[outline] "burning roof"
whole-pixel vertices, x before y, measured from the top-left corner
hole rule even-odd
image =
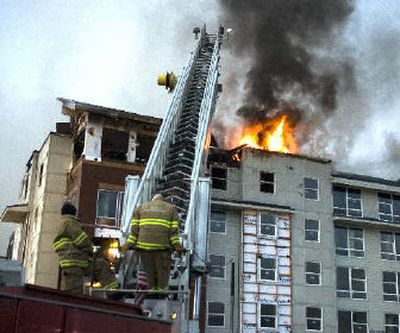
[[[230,147],[245,146],[252,148],[285,153],[295,153],[298,151],[296,142],[291,125],[286,115],[281,117],[269,118],[252,125],[244,125],[237,130],[230,138],[228,144]]]
[[[281,156],[289,158],[295,158],[304,159],[316,162],[321,163],[327,164],[332,162],[332,160],[324,158],[292,153],[287,153],[267,150],[249,146],[245,144],[230,150],[221,149],[215,147],[211,147],[208,162],[224,163],[231,167],[240,167],[240,163],[242,159],[243,153],[244,151],[248,151],[259,154],[266,155],[274,155]]]

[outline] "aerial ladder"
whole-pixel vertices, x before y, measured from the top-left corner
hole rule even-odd
[[[125,243],[130,230],[130,219],[135,208],[141,203],[150,200],[155,193],[160,193],[178,209],[181,219],[180,231],[184,245],[189,250],[179,264],[179,278],[169,280],[180,301],[180,332],[199,332],[200,293],[202,276],[207,270],[207,228],[210,204],[210,179],[206,177],[208,148],[211,140],[210,124],[215,107],[219,88],[218,73],[219,54],[224,31],[222,27],[215,33],[207,33],[205,25],[201,30],[195,29],[197,40],[195,48],[191,54],[188,62],[177,82],[172,100],[169,106],[142,177],[136,176],[127,176],[126,183],[123,216],[123,235],[120,243]],[[124,289],[132,264],[127,254],[119,274],[121,285]],[[193,301],[193,310],[189,313],[189,301]],[[190,289],[190,284],[195,287]]]

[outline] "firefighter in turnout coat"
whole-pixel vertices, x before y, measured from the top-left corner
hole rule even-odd
[[[93,259],[93,245],[85,231],[82,229],[80,221],[75,217],[76,213],[76,209],[71,203],[65,203],[61,210],[61,214],[62,224],[57,236],[52,245],[53,249],[56,251],[60,258],[59,264],[62,272],[61,289],[73,293],[80,294],[83,290],[83,281],[85,276],[89,276],[92,270],[95,280],[100,282],[103,288],[108,289],[114,289],[118,287],[118,284],[113,273],[110,269],[108,264],[102,257],[96,256]]]
[[[128,238],[127,245],[130,249],[137,249],[140,255],[148,280],[149,290],[158,290],[163,291],[168,290],[168,286],[171,262],[171,253],[174,249],[178,254],[182,254],[185,250],[181,244],[178,236],[179,224],[179,216],[175,207],[165,201],[162,195],[158,194],[153,197],[152,201],[140,205],[135,211],[131,221],[131,233]]]

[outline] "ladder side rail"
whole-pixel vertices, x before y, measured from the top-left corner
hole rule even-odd
[[[213,52],[212,59],[208,73],[211,73],[207,79],[200,110],[199,125],[199,129],[195,149],[195,160],[193,166],[191,178],[190,200],[186,218],[184,232],[187,237],[185,241],[185,245],[189,250],[193,249],[192,242],[192,225],[194,221],[197,205],[197,199],[199,195],[199,191],[198,184],[199,180],[200,166],[202,162],[204,153],[204,148],[214,103],[216,99],[217,88],[219,52],[220,43],[218,35],[215,43]],[[187,268],[182,275],[180,289],[183,290],[187,290],[188,292],[184,298],[185,300],[182,304],[182,309],[181,313],[182,317],[180,333],[186,333],[189,329],[189,300],[191,296],[189,288],[189,271]],[[183,260],[185,265],[188,266],[189,262],[189,256],[185,255]]]
[[[220,44],[218,38],[214,47],[211,65],[208,73],[212,73],[207,80],[200,111],[199,128],[196,144],[195,153],[195,160],[193,166],[191,180],[190,199],[185,226],[184,232],[187,237],[185,242],[186,247],[190,250],[193,250],[193,246],[192,241],[193,237],[192,233],[193,225],[196,213],[198,197],[199,197],[199,174],[204,155],[204,146],[206,141],[207,135],[215,100],[216,101],[218,72],[217,70],[219,57],[219,48]],[[189,271],[188,269],[183,272],[181,280],[182,283],[180,287],[181,290],[187,290],[189,293],[184,296],[185,300],[182,304],[182,321],[180,333],[185,333],[189,331],[189,321],[190,313],[189,300],[191,297],[191,293],[189,289]],[[184,263],[187,267],[189,263],[189,256],[184,256]]]
[[[193,169],[191,179],[191,186],[189,206],[188,211],[187,218],[185,224],[185,232],[188,236],[188,242],[189,248],[192,248],[192,227],[197,201],[197,194],[198,181],[203,160],[205,147],[205,143],[208,131],[208,127],[210,122],[213,104],[214,99],[210,96],[211,98],[207,99],[205,104],[208,111],[204,116],[204,112],[200,117],[199,131],[198,140],[198,144],[196,145],[195,160],[193,165]],[[213,76],[213,84],[216,88],[217,78],[217,72]],[[216,89],[214,89],[213,94],[216,94]]]
[[[131,215],[127,214],[128,212],[133,211],[133,207],[132,206],[134,194],[136,193],[138,186],[140,182],[140,177],[137,175],[128,175],[125,179],[125,186],[124,197],[122,215],[121,221],[122,225],[130,224],[131,216]]]
[[[191,54],[189,58],[188,63],[179,79],[173,98],[162,124],[158,135],[154,144],[153,148],[137,191],[133,199],[132,209],[123,213],[130,217],[134,210],[140,203],[150,199],[152,191],[154,188],[154,180],[162,174],[162,169],[168,154],[167,149],[173,138],[176,126],[179,119],[186,92],[188,89],[188,81],[193,71],[195,62],[198,58],[205,35],[205,30],[202,30],[202,36],[197,42],[195,49]],[[126,218],[122,228],[124,241],[126,241],[127,234],[129,234],[130,224]],[[124,210],[127,208],[124,204]],[[150,182],[152,178],[153,182]]]
[[[187,236],[188,249],[192,249],[192,224],[194,217],[197,192],[197,185],[200,172],[200,168],[203,158],[204,147],[207,135],[212,112],[215,99],[215,95],[217,91],[218,67],[219,55],[219,49],[220,45],[218,36],[215,42],[212,58],[209,70],[210,75],[208,76],[200,109],[199,126],[198,135],[196,140],[195,157],[191,178],[191,185],[189,206],[187,216],[185,223],[185,233]]]

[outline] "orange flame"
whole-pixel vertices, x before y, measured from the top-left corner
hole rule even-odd
[[[242,137],[238,140],[238,145],[245,145],[251,148],[280,152],[285,153],[293,153],[297,151],[297,146],[293,136],[290,130],[286,124],[286,115],[278,121],[273,123],[272,130],[268,131],[266,129],[266,124],[258,124],[251,127],[247,127],[242,130]]]

